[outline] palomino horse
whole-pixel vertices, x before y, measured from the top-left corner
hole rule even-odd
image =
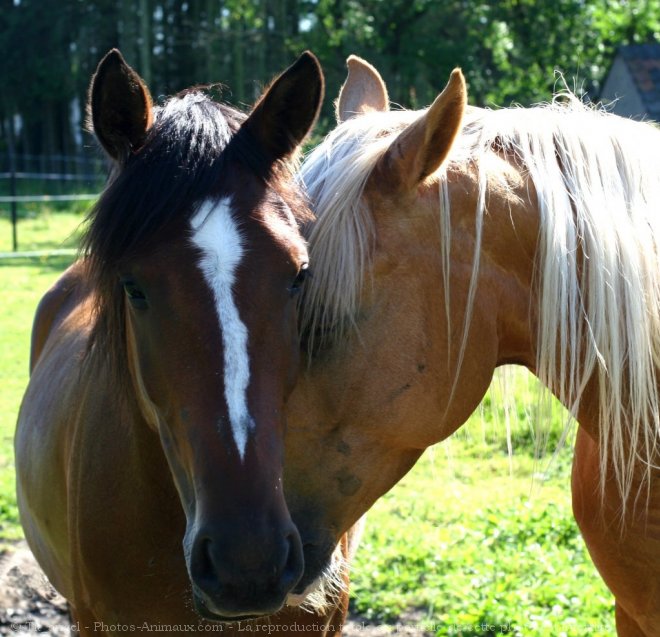
[[[136,634],[154,629],[181,635],[233,628],[213,622],[255,619],[283,611],[246,629],[315,635],[337,633],[346,608],[346,596],[338,593],[327,608],[310,613],[294,607],[304,599],[297,587],[303,571],[302,541],[287,508],[282,487],[283,405],[296,377],[299,358],[296,297],[307,270],[308,253],[298,227],[310,215],[290,176],[286,163],[315,121],[323,92],[323,77],[316,58],[306,52],[266,90],[249,117],[211,100],[200,90],[188,90],[154,108],[146,86],[115,50],[100,62],[90,90],[90,114],[95,134],[115,164],[114,176],[90,214],[83,256],[41,301],[34,325],[31,378],[21,408],[15,442],[19,509],[28,543],[53,585],[68,599],[80,634]]]
[[[615,596],[619,635],[660,635],[660,511],[658,366],[660,362],[660,170],[660,132],[649,124],[635,123],[584,106],[570,96],[544,107],[489,110],[466,107],[466,86],[459,70],[453,72],[447,86],[428,109],[420,112],[389,112],[386,88],[373,66],[351,56],[348,75],[337,104],[339,126],[305,159],[301,174],[318,218],[307,228],[313,274],[302,293],[302,326],[309,361],[287,404],[285,486],[289,508],[305,543],[306,581],[315,578],[341,534],[410,469],[425,448],[444,439],[464,423],[484,395],[497,365],[523,364],[557,395],[580,424],[574,475],[574,511],[596,564]]]

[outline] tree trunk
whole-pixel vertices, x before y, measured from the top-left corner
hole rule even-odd
[[[152,40],[151,34],[152,14],[150,0],[140,0],[139,22],[140,34],[139,42],[140,60],[140,74],[149,88],[152,84],[151,60]]]
[[[245,68],[243,34],[244,36],[244,26],[243,19],[238,17],[234,20],[232,32],[232,50],[233,72],[233,78],[231,87],[234,97],[234,102],[239,105],[245,102]]]
[[[137,50],[137,42],[138,38],[137,31],[137,23],[136,6],[134,0],[121,0],[121,8],[119,45],[123,55],[130,65],[137,65],[138,61]]]

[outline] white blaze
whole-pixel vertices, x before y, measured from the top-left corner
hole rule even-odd
[[[250,376],[248,350],[248,332],[239,315],[232,291],[236,271],[244,253],[241,235],[232,214],[230,198],[204,202],[191,221],[193,233],[192,241],[203,253],[199,263],[205,279],[214,294],[216,310],[219,320],[224,352],[224,377],[225,395],[232,432],[240,457],[244,457],[248,434],[255,427],[247,406],[247,390]]]

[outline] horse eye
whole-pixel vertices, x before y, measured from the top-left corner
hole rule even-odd
[[[123,288],[131,303],[136,309],[145,309],[147,306],[146,294],[132,281],[127,280],[122,282]]]
[[[300,269],[293,282],[289,289],[291,296],[294,296],[300,292],[301,288],[307,277],[311,276],[311,273],[309,269],[308,264],[304,264]]]

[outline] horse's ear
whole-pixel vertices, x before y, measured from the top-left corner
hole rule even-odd
[[[116,161],[123,162],[131,152],[137,151],[143,144],[147,133],[153,121],[153,109],[151,96],[142,79],[125,61],[118,49],[113,49],[101,60],[93,77],[90,88],[88,109],[93,130],[99,141],[108,154]]]
[[[389,98],[385,84],[377,70],[370,63],[352,54],[347,60],[348,74],[347,78],[341,89],[336,105],[336,118],[339,123],[343,122],[362,113],[373,111],[389,111]]]
[[[422,181],[438,169],[447,157],[454,141],[461,129],[463,115],[467,101],[467,93],[465,81],[461,69],[454,69],[446,87],[422,116],[399,134],[380,161],[380,168],[387,173],[390,182],[404,189],[414,189]]]
[[[295,151],[312,127],[317,119],[324,93],[324,78],[318,59],[307,50],[272,83],[258,101],[242,128],[248,130],[270,157],[273,161],[287,157]]]

